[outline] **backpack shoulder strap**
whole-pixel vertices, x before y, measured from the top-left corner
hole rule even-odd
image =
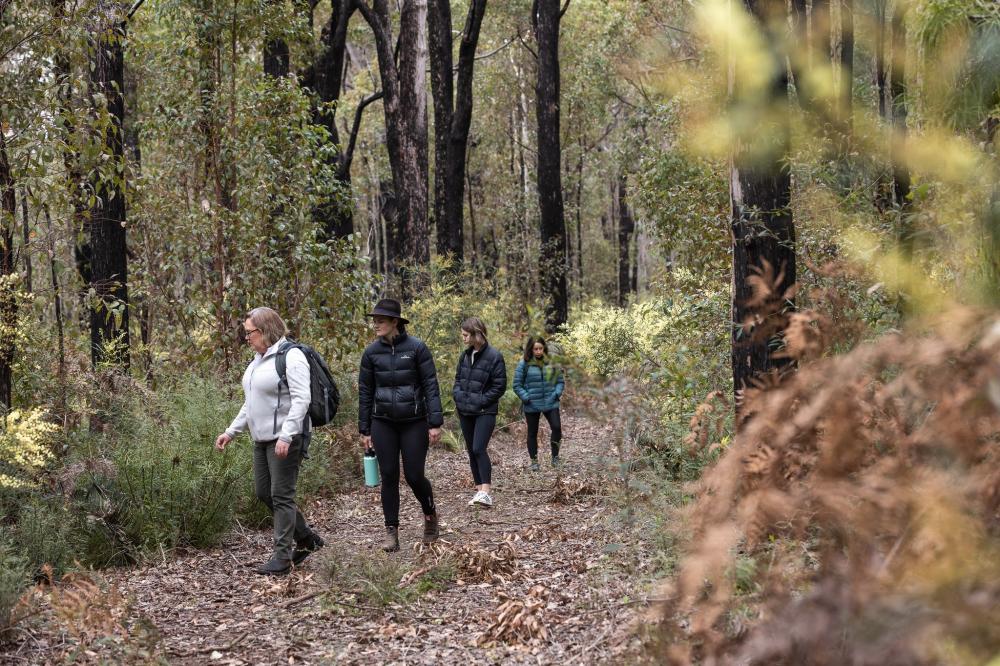
[[[286,370],[286,355],[289,349],[298,347],[298,343],[287,341],[278,348],[275,354],[275,369],[279,379],[279,384],[284,383],[287,387]]]

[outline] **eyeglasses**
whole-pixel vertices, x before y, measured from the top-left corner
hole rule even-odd
[[[250,339],[251,335],[256,332],[260,332],[260,329],[249,329],[245,330],[244,338],[246,339]]]

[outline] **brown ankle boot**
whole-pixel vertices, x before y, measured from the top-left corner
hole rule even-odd
[[[386,535],[381,549],[386,552],[394,552],[399,551],[400,548],[398,536],[398,527],[386,527]]]
[[[429,516],[425,516],[423,539],[422,538],[423,543],[428,544],[437,540],[439,533],[438,519],[436,514]]]

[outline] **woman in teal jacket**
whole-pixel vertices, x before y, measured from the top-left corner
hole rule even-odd
[[[530,337],[526,343],[524,351],[524,358],[519,362],[514,374],[513,385],[514,390],[523,403],[523,408],[528,428],[527,445],[532,471],[539,471],[537,457],[537,441],[540,419],[543,414],[551,429],[551,444],[552,466],[559,465],[559,452],[562,435],[559,406],[559,401],[564,389],[564,381],[562,371],[549,361],[547,345],[542,337]]]

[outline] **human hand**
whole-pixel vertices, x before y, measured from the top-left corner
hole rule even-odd
[[[439,443],[441,438],[441,428],[429,428],[429,435],[430,443],[435,445]]]
[[[221,433],[215,441],[215,448],[220,451],[223,451],[228,444],[232,441],[232,437],[226,433]]]
[[[362,435],[362,445],[366,450],[372,447],[372,439],[370,435]]]
[[[275,455],[279,458],[285,458],[288,454],[290,446],[289,442],[279,439],[275,446]]]

